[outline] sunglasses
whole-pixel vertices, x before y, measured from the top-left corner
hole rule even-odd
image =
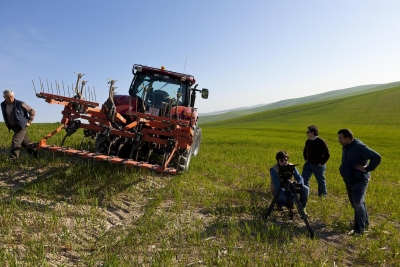
[[[286,159],[279,159],[280,162],[288,162],[288,158],[284,158]]]

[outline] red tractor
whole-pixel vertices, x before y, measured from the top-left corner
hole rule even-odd
[[[198,124],[198,114],[195,107],[196,93],[200,92],[202,98],[208,99],[208,89],[198,89],[193,76],[166,70],[164,67],[156,68],[140,65],[134,65],[132,70],[134,77],[129,89],[129,95],[114,95],[116,80],[109,80],[109,96],[100,109],[98,103],[85,100],[83,96],[85,81],[80,80],[84,74],[78,74],[74,98],[51,93],[45,93],[41,83],[41,92],[36,94],[38,98],[43,98],[49,103],[55,103],[64,105],[62,125],[44,138],[36,145],[38,149],[44,149],[69,155],[78,155],[84,158],[92,158],[98,161],[105,161],[116,164],[152,169],[158,172],[175,174],[179,171],[188,170],[192,155],[196,156],[199,151],[202,132]],[[72,149],[63,147],[66,138],[76,132],[79,128],[83,128],[83,137],[79,149]],[[60,146],[47,145],[46,140],[64,128],[66,130],[66,134]],[[83,150],[84,139],[88,137],[94,141],[94,151]]]

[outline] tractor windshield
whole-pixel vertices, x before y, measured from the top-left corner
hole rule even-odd
[[[130,95],[135,95],[146,102],[146,106],[156,108],[162,108],[163,103],[170,103],[176,106],[176,102],[178,98],[178,105],[186,105],[187,91],[187,84],[177,79],[166,76],[156,74],[142,73],[137,73],[133,84],[130,90]]]

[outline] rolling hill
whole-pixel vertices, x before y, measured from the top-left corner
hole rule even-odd
[[[284,107],[296,105],[301,104],[312,103],[325,100],[334,99],[368,93],[387,89],[395,87],[400,85],[400,82],[392,82],[394,83],[365,85],[343,89],[331,91],[315,95],[298,98],[284,100],[264,105],[247,108],[240,107],[242,108],[235,109],[204,114],[200,114],[199,123],[201,124],[235,118],[259,112]]]
[[[240,120],[235,118],[205,123],[204,126],[215,126],[222,125],[223,128],[227,125],[233,126],[242,125],[249,128],[254,122],[259,128],[261,124],[269,128],[281,125],[294,125],[311,123],[337,127],[340,125],[365,124],[378,126],[385,125],[392,127],[396,127],[400,126],[400,116],[395,115],[400,113],[400,107],[398,104],[400,101],[400,86],[356,95],[350,97],[334,98],[327,100],[302,104],[279,107],[269,110],[254,113],[240,117]]]

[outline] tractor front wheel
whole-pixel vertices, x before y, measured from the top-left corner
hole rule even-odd
[[[200,144],[202,136],[202,132],[201,128],[197,127],[196,130],[193,142],[191,148],[185,151],[180,158],[179,165],[179,171],[187,171],[189,168],[190,162],[192,155],[196,157],[198,153],[200,148]]]
[[[191,149],[186,150],[182,155],[180,158],[179,167],[179,171],[187,171],[189,168],[191,157],[193,153],[192,150],[193,150],[191,146]]]
[[[201,128],[198,127],[196,130],[195,136],[193,144],[193,156],[197,156],[200,148],[200,145],[202,136],[202,132]]]

